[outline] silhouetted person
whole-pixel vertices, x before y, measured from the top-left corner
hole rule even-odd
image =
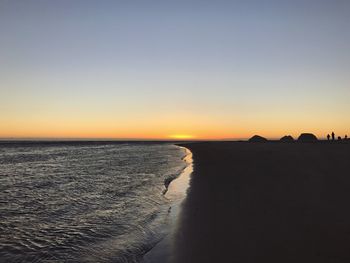
[[[330,138],[330,135],[328,133],[327,135],[327,139],[329,142]]]
[[[346,134],[344,138],[345,138],[346,141],[348,139]]]
[[[335,138],[335,133],[333,131],[331,135],[332,135],[332,139],[334,142]]]
[[[339,137],[338,135],[338,140],[341,141],[342,140],[340,135]]]

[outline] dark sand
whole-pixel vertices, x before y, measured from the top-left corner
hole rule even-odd
[[[303,262],[350,262],[350,143],[280,143],[208,142],[183,145],[193,151],[194,171],[186,200],[184,204],[172,253],[172,262],[237,262],[241,263],[266,262],[270,263]]]

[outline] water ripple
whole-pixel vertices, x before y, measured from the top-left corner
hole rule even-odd
[[[169,202],[162,194],[165,179],[180,173],[185,164],[181,159],[184,154],[183,150],[173,145],[151,144],[139,144],[67,145],[63,144],[51,145],[34,144],[30,146],[13,146],[9,144],[0,146],[0,258],[14,262],[93,262],[97,260],[101,262],[136,262],[141,254],[145,252],[158,237],[157,227],[166,221],[166,208]]]

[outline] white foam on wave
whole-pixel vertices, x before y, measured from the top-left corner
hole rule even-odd
[[[181,174],[169,184],[168,189],[165,195],[171,201],[171,205],[168,210],[169,216],[169,222],[167,226],[166,234],[149,252],[145,254],[141,262],[143,263],[162,262],[166,262],[171,255],[171,249],[173,237],[175,233],[177,226],[178,219],[181,212],[181,203],[185,200],[186,196],[190,183],[191,175],[193,171],[193,165],[192,152],[188,149],[184,147],[178,146],[185,150],[186,154],[183,159],[187,164]]]

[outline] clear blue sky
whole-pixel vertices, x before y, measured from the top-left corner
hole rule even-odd
[[[314,132],[321,136],[333,129],[341,134],[350,132],[350,0],[321,1],[151,1],[70,1],[0,0],[0,137],[127,137],[164,138],[179,134],[205,138],[247,137],[256,132],[272,137],[305,131]]]

